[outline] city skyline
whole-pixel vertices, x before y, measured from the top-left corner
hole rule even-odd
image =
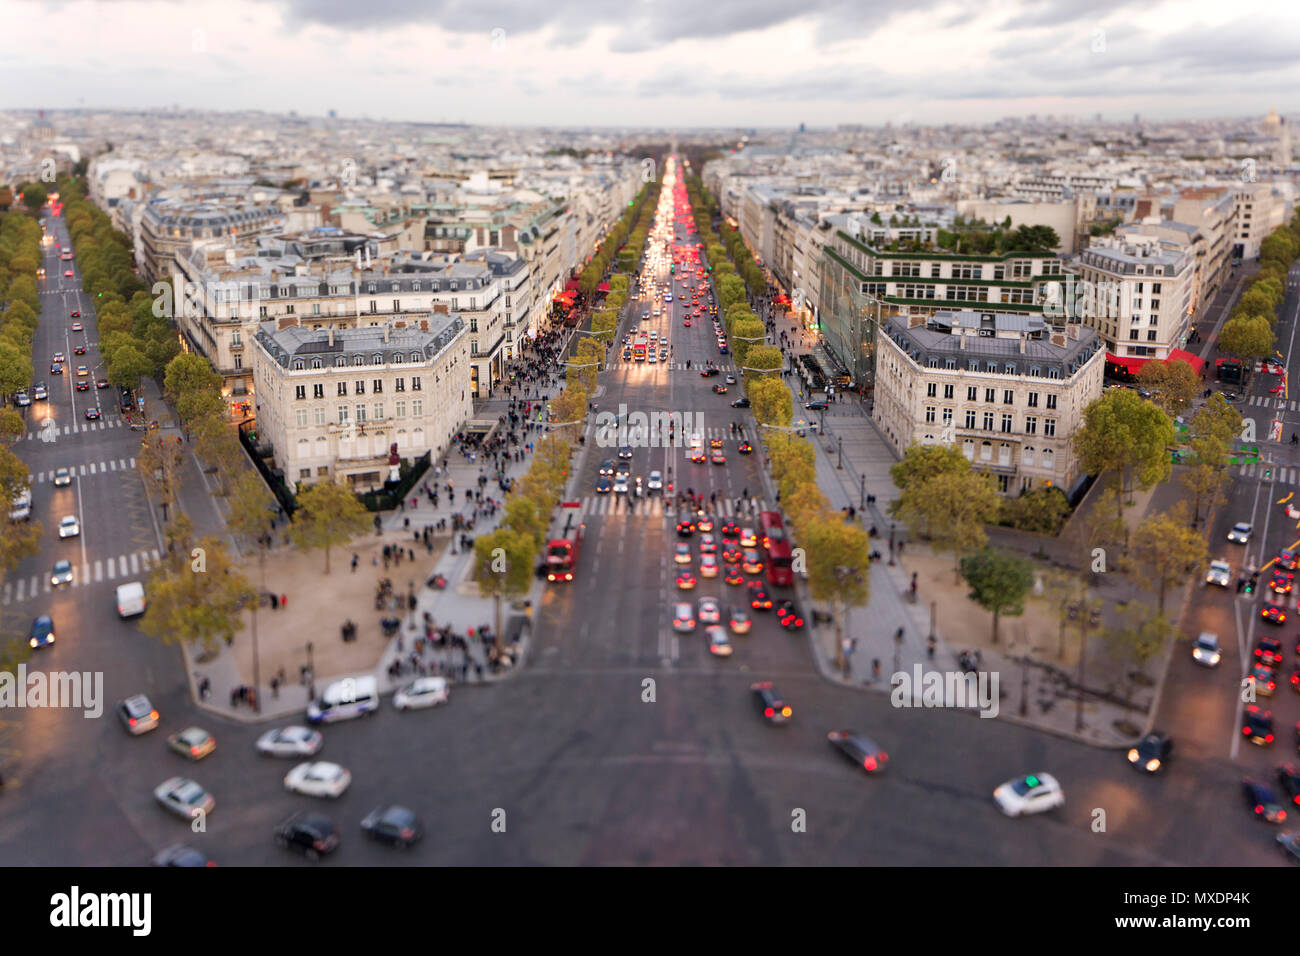
[[[1233,5],[1100,3],[1083,10],[1046,2],[1008,2],[975,11],[944,2],[869,10],[843,3],[720,5],[704,12],[680,2],[576,3],[536,8],[525,4],[378,4],[361,10],[328,3],[83,3],[22,3],[58,41],[13,52],[0,70],[12,97],[3,108],[246,109],[391,120],[491,125],[698,128],[904,124],[979,123],[1028,114],[1172,120],[1300,109],[1300,60],[1295,40],[1300,14],[1255,2]],[[123,63],[106,51],[132,49],[147,35],[147,58]],[[343,58],[349,70],[321,70]],[[876,49],[890,50],[887,63],[876,58]],[[1277,28],[1260,31],[1261,16]]]

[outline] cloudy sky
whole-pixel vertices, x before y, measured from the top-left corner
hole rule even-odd
[[[698,126],[977,121],[1030,113],[1174,118],[1300,112],[1300,4],[1263,0],[1140,2],[1114,0],[514,0],[0,0],[6,22],[32,41],[0,49],[0,107],[256,108],[305,114],[501,124]]]

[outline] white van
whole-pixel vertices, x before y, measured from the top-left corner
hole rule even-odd
[[[327,723],[357,717],[367,713],[374,713],[379,707],[379,698],[377,682],[374,676],[347,677],[328,685],[318,699],[310,703],[307,710],[308,721],[312,723]]]
[[[146,611],[145,593],[142,582],[131,582],[117,587],[116,592],[117,609],[120,617],[124,619],[141,615]]]
[[[13,499],[11,505],[11,510],[9,516],[11,521],[24,521],[30,519],[32,498],[30,490],[24,489],[17,494]]]

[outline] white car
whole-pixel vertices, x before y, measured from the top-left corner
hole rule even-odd
[[[721,618],[721,613],[718,601],[714,598],[707,597],[699,599],[698,605],[698,619],[701,623],[710,624],[718,624]]]
[[[71,484],[71,473],[69,469],[65,467],[60,467],[55,470],[53,481],[54,486],[67,486]]]
[[[1227,537],[1229,542],[1234,543],[1244,544],[1248,543],[1253,531],[1253,526],[1249,523],[1239,522],[1230,530]]]
[[[650,472],[647,483],[647,489],[653,491],[662,490],[663,486],[662,475],[660,471],[655,470]]]
[[[60,539],[77,536],[79,536],[80,532],[79,521],[75,516],[66,516],[60,520],[58,535]]]
[[[1193,645],[1192,654],[1194,661],[1206,667],[1217,667],[1221,659],[1221,651],[1218,637],[1212,632],[1200,632]]]
[[[162,806],[171,812],[188,820],[200,815],[211,812],[215,804],[214,798],[196,782],[183,777],[174,777],[165,781],[154,790],[155,797]]]
[[[419,678],[407,687],[400,689],[393,695],[393,706],[399,710],[426,708],[447,702],[449,694],[446,678],[437,676]]]
[[[1206,585],[1213,584],[1225,588],[1229,587],[1231,579],[1231,566],[1227,561],[1220,559],[1212,562],[1209,567],[1206,577]]]
[[[351,781],[351,775],[349,771],[337,764],[322,761],[299,764],[284,777],[284,784],[287,790],[312,796],[338,798],[346,791]]]
[[[313,756],[320,750],[323,744],[323,735],[318,731],[302,726],[295,725],[271,730],[260,736],[256,743],[256,750],[265,756],[290,757]]]
[[[682,541],[675,545],[674,554],[674,563],[681,565],[691,564],[692,556],[690,545]]]
[[[713,625],[706,628],[706,637],[708,641],[710,653],[716,656],[728,657],[732,655],[733,649],[725,628],[719,625]]]
[[[613,491],[617,494],[627,494],[629,490],[628,475],[619,475],[615,477],[613,484]]]
[[[686,602],[678,602],[675,606],[673,625],[674,630],[678,632],[687,632],[695,629],[696,623],[691,605]]]
[[[1048,811],[1064,804],[1065,800],[1063,789],[1057,780],[1049,774],[1039,773],[1024,776],[1007,782],[996,788],[993,794],[994,800],[1005,815],[1012,817]]]

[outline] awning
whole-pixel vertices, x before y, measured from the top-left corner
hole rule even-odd
[[[597,287],[597,291],[602,292],[610,292],[610,284],[607,282],[601,282]]]
[[[570,293],[560,293],[555,296],[553,301],[571,304],[573,302],[574,296]]]
[[[1204,365],[1204,360],[1198,356],[1180,349],[1173,349],[1166,360],[1166,364],[1171,362],[1180,360],[1188,363],[1196,373],[1200,373]]]
[[[1117,356],[1107,352],[1106,357],[1106,361],[1108,365],[1117,365],[1131,374],[1136,374],[1149,360],[1149,358],[1128,356]]]
[[[566,284],[566,290],[576,290],[580,288],[580,283],[578,279],[569,279]]]

